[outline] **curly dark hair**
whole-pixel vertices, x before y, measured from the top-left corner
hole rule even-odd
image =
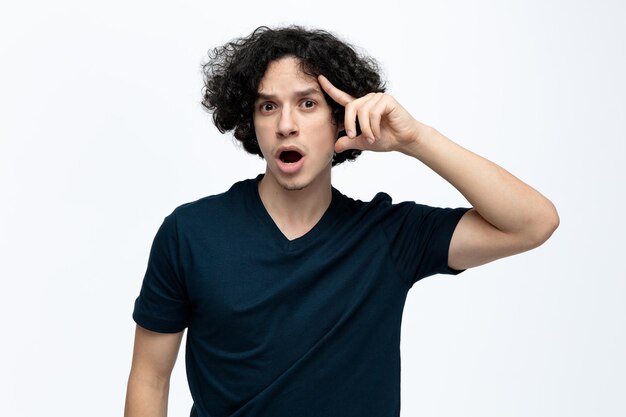
[[[247,152],[263,157],[256,138],[253,121],[254,104],[258,96],[258,88],[268,66],[271,62],[287,56],[299,58],[303,73],[316,77],[322,73],[338,88],[355,97],[361,97],[371,92],[385,92],[385,83],[381,78],[379,65],[373,58],[358,54],[354,47],[326,31],[317,29],[307,29],[300,26],[292,25],[280,28],[258,27],[249,36],[236,39],[209,51],[209,61],[202,65],[204,80],[202,105],[212,116],[215,125],[221,133],[234,130],[234,137],[240,141]],[[324,92],[325,99],[330,106],[335,124],[344,119],[344,107],[337,103]],[[334,155],[332,162],[333,166],[348,160],[354,160],[362,152],[358,150],[347,150]],[[341,131],[339,137],[345,135],[345,131]],[[357,125],[357,136],[361,132]]]

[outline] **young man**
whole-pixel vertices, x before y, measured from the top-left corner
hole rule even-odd
[[[463,270],[542,245],[558,226],[558,214],[550,201],[500,167],[467,150],[412,117],[393,97],[383,93],[384,88],[373,60],[358,56],[351,47],[325,32],[291,27],[279,29],[259,28],[249,36],[216,49],[205,67],[205,105],[211,112],[220,132],[232,130],[248,151],[262,156],[268,162],[264,175],[234,184],[227,192],[183,205],[166,217],[155,238],[142,288],[133,315],[137,324],[132,367],[129,380],[125,416],[166,416],[170,373],[174,365],[184,329],[188,328],[186,352],[187,374],[194,404],[190,415],[200,417],[399,416],[400,404],[400,326],[406,293],[417,280],[438,273],[457,274]],[[434,208],[410,202],[395,204],[381,192],[369,203],[350,199],[331,186],[331,166],[357,157],[360,151],[400,151],[433,169],[466,197],[473,209]]]

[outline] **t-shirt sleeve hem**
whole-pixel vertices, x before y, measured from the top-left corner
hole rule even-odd
[[[137,311],[134,311],[132,316],[134,321],[140,326],[148,330],[160,333],[177,333],[184,330],[187,326],[187,324],[183,322],[175,322],[152,317]]]
[[[446,261],[446,265],[449,265],[448,261],[449,257],[449,248],[452,238],[452,236],[458,224],[461,219],[470,208],[458,208],[453,210],[453,218],[444,225],[442,230],[442,234],[446,236],[446,239],[441,241],[447,242]],[[445,270],[439,273],[450,275],[458,275],[467,269],[456,269],[446,266]]]
[[[447,272],[446,270],[445,274],[450,275],[457,275],[461,273],[466,271],[466,269],[463,269],[459,270],[448,267]]]

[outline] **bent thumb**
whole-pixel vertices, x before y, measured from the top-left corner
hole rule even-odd
[[[335,152],[340,153],[350,149],[361,150],[366,150],[368,145],[366,140],[361,135],[355,138],[349,138],[348,136],[344,136],[338,139],[335,143]]]

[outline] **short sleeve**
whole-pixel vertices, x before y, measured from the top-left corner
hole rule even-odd
[[[453,232],[461,218],[470,208],[441,208],[418,204],[411,202],[405,202],[391,206],[389,213],[385,218],[384,224],[385,232],[389,241],[391,255],[399,270],[410,286],[421,279],[439,273],[457,275],[463,270],[454,270],[448,266],[448,259],[449,247]]]
[[[164,333],[175,333],[183,330],[188,325],[189,307],[188,297],[183,277],[180,270],[179,259],[179,248],[175,215],[171,214],[165,218],[153,241],[149,257],[147,269],[144,277],[140,293],[134,304],[133,319],[137,324],[149,330]]]

